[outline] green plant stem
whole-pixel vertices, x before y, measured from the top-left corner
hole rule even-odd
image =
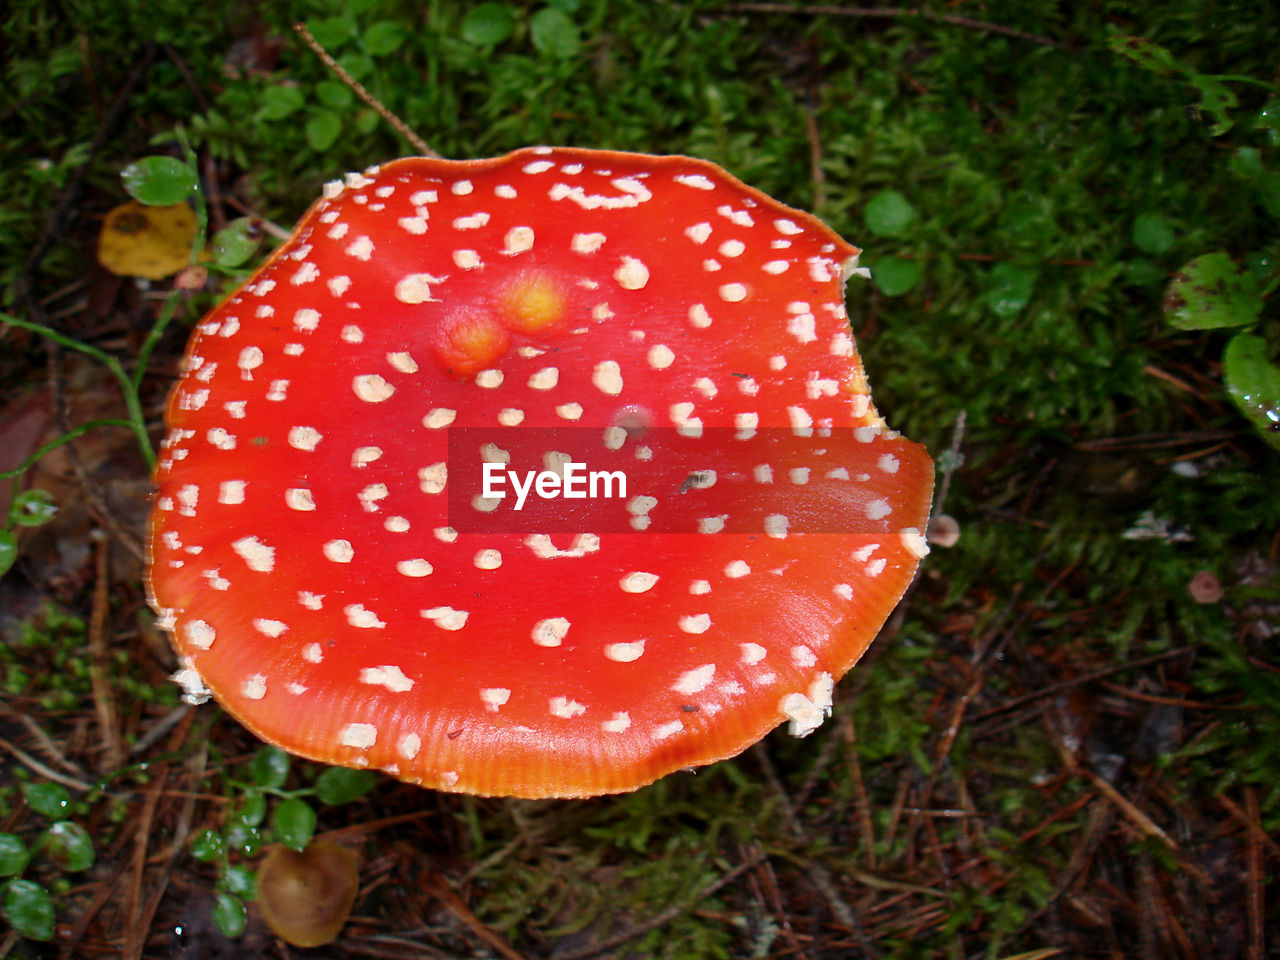
[[[1209,79],[1218,81],[1241,82],[1262,88],[1273,93],[1280,92],[1280,87],[1257,78],[1243,75],[1223,74],[1210,74],[1204,75]],[[1193,71],[1185,71],[1191,75],[1195,75]]]
[[[124,424],[133,430],[143,456],[149,470],[154,468],[156,457],[147,432],[136,385],[116,358],[95,347],[78,341],[42,324],[21,319],[8,314],[0,313],[0,322],[37,333],[64,347],[86,354],[103,364],[111,373],[120,385],[129,417],[128,421],[94,421],[100,425],[107,422]]]
[[[175,289],[167,297],[155,322],[152,326],[140,348],[132,377],[128,378],[129,390],[135,397],[140,389],[141,381],[146,371],[150,356],[166,330],[175,312],[181,292]]]
[[[119,426],[131,428],[135,425],[131,420],[116,418],[102,418],[86,422],[75,427],[37,449],[20,465],[12,469],[0,472],[0,480],[19,477],[50,452],[96,428],[107,426]]]
[[[176,289],[168,296],[156,320],[139,350],[136,364],[130,381],[134,394],[138,392],[152,354],[172,319],[182,292]],[[196,265],[204,249],[208,221],[208,212],[202,189],[196,187],[191,196],[197,221],[197,227],[189,256],[189,264]],[[184,160],[198,176],[198,159],[192,148],[185,132],[181,127],[176,127],[174,133],[182,151]]]

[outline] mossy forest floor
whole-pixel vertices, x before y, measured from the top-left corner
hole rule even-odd
[[[0,294],[4,311],[99,348],[131,371],[172,281],[141,283],[106,272],[94,256],[104,214],[125,200],[120,169],[146,154],[180,155],[172,131],[181,126],[195,151],[214,230],[245,214],[288,227],[335,174],[413,151],[289,29],[297,18],[390,110],[446,157],[486,156],[541,143],[700,155],[787,203],[813,211],[861,247],[876,279],[849,286],[848,308],[879,406],[895,428],[929,444],[950,482],[941,509],[959,524],[955,546],[938,548],[865,660],[838,686],[835,716],[803,742],[776,733],[741,757],[622,796],[575,802],[469,799],[380,780],[353,796],[304,793],[322,834],[358,852],[361,886],[352,918],[337,942],[306,952],[274,940],[252,906],[252,877],[265,843],[297,826],[278,813],[289,792],[315,787],[318,768],[298,760],[286,767],[213,706],[185,709],[168,679],[175,662],[143,599],[140,546],[149,480],[134,437],[118,426],[93,429],[28,470],[22,485],[50,490],[60,511],[48,525],[20,529],[18,563],[0,581],[0,827],[34,857],[0,856],[6,891],[42,889],[55,910],[47,941],[0,925],[0,954],[18,957],[705,958],[1252,958],[1279,955],[1280,779],[1280,457],[1225,395],[1222,356],[1231,331],[1181,329],[1166,312],[1165,286],[1185,262],[1212,251],[1229,255],[1262,298],[1255,329],[1275,353],[1280,197],[1280,20],[1273,2],[933,1],[916,10],[782,3],[526,0],[494,4],[341,0],[272,3],[9,0],[0,16]],[[116,383],[98,361],[0,323],[0,471],[18,464],[41,443],[92,419],[125,417]],[[175,319],[140,377],[140,406],[153,435],[188,329],[233,282],[214,271],[204,288],[179,294]],[[1123,55],[1111,38],[1140,36],[1168,50],[1178,67]]]

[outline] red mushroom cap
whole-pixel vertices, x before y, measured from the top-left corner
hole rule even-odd
[[[286,750],[329,763],[377,768],[423,786],[485,795],[568,797],[627,791],[679,769],[736,755],[785,719],[802,736],[831,709],[833,684],[858,660],[907,586],[924,553],[933,466],[923,448],[888,430],[873,406],[842,301],[858,252],[814,218],[779,204],[703,160],[540,147],[481,161],[398,160],[329,185],[289,239],[243,287],[199,324],[170,403],[150,530],[149,591],[184,665],[178,678],[196,698],[208,690],[251,731]],[[790,467],[719,449],[719,472],[646,474],[625,502],[621,526],[600,513],[564,514],[555,528],[469,532],[486,507],[451,495],[479,471],[450,458],[451,440],[475,428],[607,431],[600,449],[642,463],[641,443],[609,442],[608,431],[654,430],[645,451],[673,449],[714,432],[789,438],[809,446],[814,466]],[[693,533],[661,521],[683,508],[699,516]],[[724,527],[737,502],[751,518],[747,533]],[[845,430],[849,443],[813,444]],[[671,455],[679,471],[702,461]]]

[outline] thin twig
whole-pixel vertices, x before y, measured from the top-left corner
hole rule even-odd
[[[522,955],[509,945],[505,940],[495,933],[476,916],[447,884],[441,880],[431,885],[431,892],[441,899],[449,910],[490,947],[509,960],[523,960]]]
[[[1265,952],[1265,915],[1263,889],[1264,883],[1259,845],[1255,833],[1261,833],[1259,811],[1256,790],[1248,785],[1245,789],[1245,812],[1251,826],[1247,840],[1246,868],[1248,892],[1247,899],[1247,910],[1249,930],[1247,960],[1263,960]]]
[[[137,755],[143,753],[156,743],[161,737],[181,721],[194,709],[192,705],[184,703],[172,709],[130,747],[130,754]]]
[[[1113,674],[1150,665],[1174,657],[1191,654],[1192,650],[1188,648],[1180,648],[1111,666],[1056,683],[1024,695],[1004,700],[979,714],[974,720],[985,720],[992,716],[1007,712],[1034,701],[1051,697],[1063,692]]]
[[[119,736],[119,716],[110,681],[108,646],[106,635],[110,599],[109,568],[110,544],[104,535],[96,529],[93,533],[96,556],[93,601],[88,632],[88,641],[90,654],[89,669],[91,688],[99,729],[99,737],[102,750],[102,762],[97,766],[104,772],[116,770],[122,763],[122,751]]]
[[[125,960],[140,960],[146,939],[146,927],[140,923],[141,892],[146,869],[147,859],[146,855],[157,803],[164,786],[167,773],[167,764],[161,764],[154,781],[145,796],[134,839],[133,875],[126,894],[124,916],[124,943],[122,954]]]
[[[855,18],[900,19],[915,17],[983,32],[994,33],[1012,37],[1059,49],[1065,49],[1064,45],[1047,37],[998,24],[955,15],[942,14],[920,7],[874,8],[855,8],[817,5],[797,6],[780,3],[749,2],[732,4],[728,9],[733,12],[754,12],[814,16],[820,15],[841,16]]]
[[[340,65],[314,37],[303,22],[295,22],[294,29],[308,46],[337,77],[363,101],[377,112],[422,155],[434,159],[444,159],[441,155],[435,151],[400,119],[387,108]]]
[[[0,700],[0,713],[22,724],[44,753],[71,775],[83,778],[86,772],[77,764],[65,757],[59,747],[45,731],[26,713],[17,711]]]
[[[824,865],[816,860],[810,859],[805,862],[808,878],[824,897],[831,912],[842,925],[861,941],[866,957],[878,957],[879,953],[870,942],[849,905],[840,893],[834,879]],[[757,744],[752,751],[763,772],[768,783],[783,812],[783,819],[793,837],[803,844],[808,838],[789,797],[763,744]]]
[[[1225,793],[1216,798],[1232,817],[1248,832],[1252,842],[1256,842],[1266,847],[1273,857],[1280,861],[1280,843],[1263,831],[1257,821],[1256,815],[1251,819],[1249,813],[1229,798]]]
[[[7,740],[0,738],[0,749],[4,749],[14,756],[17,760],[34,772],[45,778],[80,791],[86,792],[92,790],[93,786],[89,783],[54,770]]]

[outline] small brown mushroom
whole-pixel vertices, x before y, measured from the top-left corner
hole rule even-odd
[[[277,844],[267,856],[258,872],[258,903],[267,926],[281,939],[296,947],[316,947],[335,940],[348,918],[358,889],[358,877],[355,854],[331,841],[313,840],[301,853]]]

